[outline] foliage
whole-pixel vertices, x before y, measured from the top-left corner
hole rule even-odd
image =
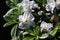
[[[36,10],[35,13],[36,15],[33,14],[35,16],[35,20],[34,21],[37,22],[35,23],[35,27],[32,27],[27,29],[19,29],[18,25],[19,26],[19,23],[20,23],[19,19],[18,19],[19,15],[22,15],[23,12],[23,7],[21,6],[19,7],[17,5],[19,2],[21,2],[22,0],[19,1],[19,0],[8,0],[6,2],[7,5],[11,8],[3,17],[7,23],[6,23],[3,25],[4,27],[8,27],[12,25],[15,25],[12,27],[12,30],[11,30],[11,36],[13,38],[13,37],[16,37],[17,38],[17,40],[38,40],[38,39],[45,39],[45,38],[48,38],[49,36],[50,35],[54,37],[58,30],[58,29],[60,30],[60,21],[56,23],[57,25],[55,27],[53,27],[53,29],[50,31],[50,33],[46,33],[46,32],[41,32],[41,28],[40,27],[41,22],[44,20],[44,21],[49,22],[51,23],[54,24],[53,20],[50,20],[51,17],[51,15],[46,15],[47,12],[45,12],[45,10],[43,10],[42,14],[40,13],[41,15],[38,14],[37,12],[38,12],[37,9]],[[45,0],[35,0],[35,1],[37,4],[41,4],[42,6],[46,4],[46,1]],[[58,16],[58,20],[60,17],[59,14],[57,15]],[[39,11],[41,11],[40,8]],[[39,22],[38,20],[40,20]],[[26,31],[27,33],[25,33]],[[39,19],[39,18],[41,18]],[[55,15],[55,14],[54,14]],[[41,20],[40,19],[41,19]],[[37,21],[36,20],[37,20]]]

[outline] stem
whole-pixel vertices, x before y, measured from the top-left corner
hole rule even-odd
[[[43,1],[43,8],[45,3],[44,2],[44,0]]]
[[[15,21],[17,20],[12,20],[16,23],[20,23]]]
[[[38,36],[37,35],[36,40],[38,40]]]

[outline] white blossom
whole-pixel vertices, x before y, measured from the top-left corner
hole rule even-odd
[[[38,6],[39,5],[34,2],[36,1],[30,1],[30,8],[36,8],[40,9],[40,7]]]
[[[47,11],[51,11],[53,14],[53,11],[55,7],[55,0],[47,0],[46,9]]]
[[[40,24],[41,32],[45,29],[48,33],[50,31],[53,26],[53,24],[45,22],[46,21],[42,21],[41,26]]]
[[[31,26],[33,26],[34,28],[35,24],[34,19],[35,19],[33,15],[30,13],[27,12],[25,13],[24,14],[19,16],[19,22],[20,20],[19,28],[23,29],[28,28]]]
[[[59,9],[60,9],[60,0],[56,0],[56,8]]]
[[[24,0],[22,2],[17,4],[17,6],[20,6],[18,7],[23,6],[23,12],[33,11],[32,10],[32,8],[39,8],[37,9],[41,8],[37,6],[39,5],[34,2],[35,1]]]

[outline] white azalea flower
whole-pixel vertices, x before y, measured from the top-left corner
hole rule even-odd
[[[53,11],[55,7],[55,0],[47,0],[46,9],[47,11],[51,11],[53,14]]]
[[[40,7],[38,6],[39,5],[34,2],[36,1],[30,1],[30,8],[33,9],[31,8],[36,8],[40,9]]]
[[[17,4],[18,7],[22,6],[23,8],[23,12],[31,10],[29,8],[29,0],[23,0],[22,2]]]
[[[59,9],[60,9],[60,0],[56,0],[56,8]]]
[[[33,26],[35,26],[34,17],[31,13],[25,12],[27,13],[23,13],[25,14],[19,16],[19,21],[22,23],[19,24],[19,28],[23,29],[28,28],[31,26],[35,27]]]
[[[53,24],[49,23],[47,23],[44,21],[43,20],[40,26],[41,28],[41,33],[44,29],[49,32],[53,26]]]
[[[24,0],[22,2],[17,4],[17,6],[20,6],[18,7],[23,6],[23,12],[27,12],[32,11],[32,8],[39,8],[37,9],[41,8],[37,6],[39,5],[34,2],[35,1]]]

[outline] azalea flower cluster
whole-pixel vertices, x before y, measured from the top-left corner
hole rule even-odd
[[[20,23],[19,24],[19,28],[23,29],[30,28],[30,26],[35,27],[35,21],[34,23],[35,18],[32,13],[34,11],[33,8],[35,8],[40,9],[40,8],[37,3],[36,4],[34,0],[32,1],[27,0],[23,0],[22,2],[17,4],[18,7],[22,6],[23,8],[23,15],[20,15],[19,18]],[[40,25],[41,31],[44,29],[46,29],[46,31],[52,31],[50,30],[53,26],[53,24],[45,22],[46,21],[42,21]],[[51,8],[49,9],[50,6],[51,7],[53,8],[54,7],[49,4],[50,2],[51,1],[47,0],[48,2],[48,3],[46,7],[46,10],[49,10],[51,9],[51,10],[54,10],[52,9]],[[47,6],[49,7],[47,9]],[[41,13],[43,12],[42,10]],[[52,1],[52,3],[53,3],[53,2]]]
[[[55,36],[56,33],[57,33],[57,31],[60,28],[60,21],[59,21],[60,19],[59,18],[60,17],[60,14],[58,12],[60,10],[60,0],[7,0],[7,4],[9,4],[8,6],[11,8],[5,15],[3,16],[6,21],[8,22],[4,24],[4,27],[8,26],[13,25],[13,27],[11,31],[12,40],[21,40],[21,37],[23,40],[28,40],[28,39],[31,40],[32,39],[32,40],[35,40],[35,39],[38,40],[38,39],[44,39],[48,37],[51,35],[51,36]],[[27,35],[27,38],[26,35]],[[19,2],[21,2],[19,3]],[[30,38],[32,38],[30,39]]]
[[[51,31],[52,26],[53,28],[53,24],[49,23],[47,23],[44,21],[42,21],[40,28],[41,26],[41,33],[43,29],[44,29],[49,32],[50,31]]]
[[[60,0],[55,0],[57,1],[53,0],[47,0],[46,9],[47,11],[51,11],[52,14],[55,8],[57,9],[60,9]]]
[[[28,28],[30,28],[30,26],[33,26],[34,28],[35,24],[34,19],[35,19],[33,15],[32,14],[32,10],[33,12],[32,8],[36,8],[39,9],[41,7],[37,6],[39,5],[34,2],[35,1],[24,0],[20,3],[16,5],[19,7],[22,6],[23,8],[23,15],[20,15],[19,17],[19,21],[22,23],[19,24],[19,28],[23,29]]]

